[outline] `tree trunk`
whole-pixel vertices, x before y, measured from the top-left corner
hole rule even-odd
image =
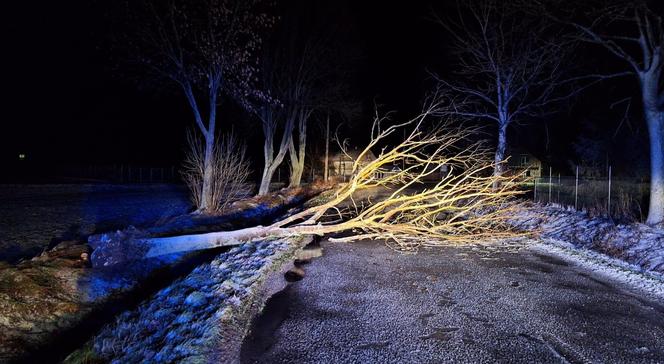
[[[292,138],[292,131],[294,122],[293,118],[287,118],[283,133],[277,154],[274,157],[273,143],[275,132],[275,128],[268,128],[264,127],[265,138],[264,145],[264,157],[265,163],[259,189],[258,195],[266,195],[269,191],[269,187],[275,172],[282,162],[289,147],[289,144]],[[263,120],[264,124],[267,120]]]
[[[325,145],[325,151],[324,170],[324,181],[327,182],[329,177],[329,120],[329,114],[327,115],[326,124]]]
[[[196,123],[205,139],[205,144],[204,169],[200,200],[198,210],[203,211],[211,207],[212,201],[213,167],[214,159],[215,128],[216,118],[217,98],[218,84],[211,88],[208,101],[209,103],[209,118],[207,127],[204,125],[200,110],[191,86],[189,83],[183,83],[182,87],[194,115]]]
[[[494,176],[501,176],[504,172],[504,166],[503,162],[505,158],[506,151],[507,145],[507,122],[504,122],[499,125],[498,132],[498,141],[495,154],[494,161],[495,165],[494,170]],[[499,181],[494,181],[494,189],[500,188]]]
[[[298,187],[300,184],[304,169],[304,153],[301,151],[302,147],[300,146],[297,151],[292,140],[289,146],[289,153],[291,162],[290,164],[290,168],[289,187]]]
[[[213,159],[214,151],[214,134],[208,134],[205,139],[206,146],[205,149],[204,168],[203,183],[201,191],[201,196],[199,210],[203,211],[212,207],[212,195],[213,173],[214,165],[213,167],[214,157]]]
[[[664,112],[658,104],[659,89],[658,85],[659,79],[659,72],[646,72],[641,75],[641,83],[644,108],[644,112],[649,132],[651,174],[649,210],[647,220],[647,224],[654,225],[664,223]]]
[[[274,169],[267,167],[268,168],[264,168],[259,188],[258,195],[264,195],[268,193],[269,193],[269,187],[274,174],[276,168]]]
[[[274,155],[273,145],[275,130],[269,126],[265,126],[265,123],[263,128],[264,132],[264,166],[261,180],[259,188],[258,195],[266,195],[269,191],[269,186],[273,177],[274,172],[276,168],[270,168],[273,167],[274,158],[273,153]]]
[[[298,147],[296,150],[293,139],[292,137],[289,146],[289,152],[291,160],[291,170],[289,187],[298,187],[300,184],[304,169],[306,150],[306,144],[307,124],[311,111],[304,112],[303,111],[299,118],[298,127]]]

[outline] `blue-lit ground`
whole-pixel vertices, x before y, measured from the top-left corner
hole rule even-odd
[[[22,258],[29,258],[38,254],[50,245],[52,246],[61,241],[85,239],[91,233],[122,229],[130,225],[139,226],[148,225],[167,217],[185,213],[191,207],[184,187],[169,185],[0,185],[0,261],[15,262]]]

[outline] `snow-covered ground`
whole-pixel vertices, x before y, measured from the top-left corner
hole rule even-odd
[[[653,299],[664,301],[664,275],[656,272],[643,271],[641,267],[626,262],[588,249],[576,247],[572,244],[560,241],[547,239],[536,243],[531,246],[533,250],[540,251],[547,254],[554,255],[566,260],[571,261],[588,271],[611,280],[620,282],[628,286]]]
[[[148,225],[165,218],[184,213],[191,207],[186,190],[181,186],[161,184],[162,185],[0,185],[0,261],[14,262],[22,258],[28,258],[38,254],[51,244],[61,241],[84,239],[88,235],[96,232],[124,228],[129,225],[142,226]]]
[[[243,244],[217,256],[214,260],[196,268],[190,274],[158,292],[135,309],[124,312],[92,338],[85,347],[69,357],[69,362],[76,362],[81,358],[96,358],[110,363],[215,362],[224,361],[236,354],[227,351],[239,351],[239,344],[251,317],[250,307],[262,304],[260,296],[268,282],[270,272],[279,271],[283,265],[293,259],[293,253],[309,240],[297,238],[288,240],[270,241]]]
[[[660,275],[664,274],[664,229],[636,223],[627,225],[615,224],[610,220],[602,217],[591,217],[587,213],[554,205],[545,205],[533,204],[522,214],[515,218],[514,225],[527,230],[536,230],[544,241],[557,241],[567,243],[571,247],[597,252],[628,263],[644,272],[653,273]]]

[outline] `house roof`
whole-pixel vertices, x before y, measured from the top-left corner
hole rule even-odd
[[[357,160],[360,154],[363,150],[357,148],[353,148],[355,149],[350,149],[344,152],[339,151],[335,153],[331,153],[329,157],[331,162],[340,161],[338,160],[345,161],[353,161]],[[377,159],[375,155],[370,150],[363,155],[363,161],[368,162],[373,161]],[[324,156],[320,159],[324,160]]]

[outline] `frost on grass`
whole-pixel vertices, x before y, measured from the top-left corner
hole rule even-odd
[[[598,252],[634,265],[644,271],[664,274],[664,229],[637,223],[628,225],[616,224],[609,219],[601,217],[591,217],[585,212],[581,212],[554,205],[543,206],[534,204],[529,209],[525,209],[514,219],[513,224],[523,229],[539,231],[542,238],[561,241],[571,244],[576,248],[582,248]]]
[[[175,362],[204,360],[210,356],[224,339],[224,323],[230,320],[231,316],[246,309],[247,302],[255,291],[259,289],[261,280],[274,268],[274,263],[280,261],[295,246],[285,241],[264,241],[244,244],[218,256],[211,262],[198,267],[187,276],[160,291],[135,309],[123,313],[112,323],[104,327],[88,344],[86,349],[72,355],[70,361],[87,350],[86,355],[91,355],[106,362],[121,363],[148,362]]]

